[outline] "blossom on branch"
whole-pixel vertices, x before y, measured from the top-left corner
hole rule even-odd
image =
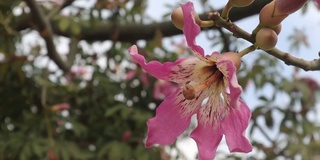
[[[177,83],[182,86],[173,92],[158,106],[155,117],[148,120],[148,133],[146,143],[146,148],[156,144],[162,144],[160,145],[172,144],[178,136],[182,134],[190,124],[191,117],[196,114],[198,125],[193,131],[190,136],[196,141],[199,152],[199,160],[214,159],[217,147],[221,140],[224,134],[228,147],[231,152],[251,152],[252,146],[244,135],[246,129],[250,120],[251,113],[247,105],[239,98],[243,88],[238,84],[236,73],[240,66],[241,61],[241,57],[236,53],[231,52],[223,54],[216,52],[206,56],[202,47],[198,46],[195,42],[195,38],[200,32],[200,27],[195,22],[193,4],[190,2],[180,6],[183,12],[184,24],[183,29],[188,45],[196,57],[178,59],[177,61],[161,63],[157,61],[146,62],[145,57],[138,53],[138,49],[135,45],[129,48],[129,52],[135,61],[148,73],[156,78]]]

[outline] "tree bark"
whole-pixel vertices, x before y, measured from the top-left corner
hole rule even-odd
[[[153,38],[156,32],[156,31],[160,30],[163,36],[166,37],[182,34],[182,31],[174,27],[171,21],[165,21],[157,23],[147,24],[120,24],[109,22],[103,22],[99,21],[89,26],[81,25],[83,24],[79,23],[80,30],[80,34],[78,36],[80,39],[90,41],[98,41],[111,40],[123,42],[134,42],[138,40],[149,40]],[[229,17],[231,21],[236,21],[258,14],[262,8],[264,6],[272,0],[256,0],[250,5],[246,7],[240,8],[233,8],[230,12]],[[30,15],[22,15],[14,20],[12,24],[12,28],[18,31],[26,29],[32,27],[33,22]],[[53,33],[59,35],[67,37],[75,36],[71,30],[61,31],[58,26],[58,20],[51,20],[50,22],[52,27]],[[203,19],[206,19],[206,13],[199,16]],[[219,12],[221,13],[222,8]]]

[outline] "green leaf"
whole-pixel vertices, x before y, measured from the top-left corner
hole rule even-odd
[[[122,108],[126,107],[122,104],[117,104],[119,105],[116,105],[107,109],[105,113],[105,117],[111,117],[116,114],[117,114],[118,111],[122,110]]]
[[[58,25],[59,29],[64,32],[65,31],[69,28],[70,22],[70,20],[66,18],[62,18],[59,22]]]
[[[8,63],[0,63],[0,80],[2,80],[5,76],[7,73],[9,65]]]
[[[47,151],[47,141],[42,139],[34,139],[31,144],[33,152],[39,157],[42,157]]]
[[[148,151],[144,146],[140,145],[134,150],[134,154],[136,158],[136,159],[143,160],[149,160],[150,158],[148,153],[146,152]]]
[[[71,26],[72,33],[75,35],[79,35],[81,31],[81,29],[79,25],[75,23],[74,22]]]
[[[26,144],[24,145],[20,154],[20,160],[27,160],[31,157],[32,153],[31,147],[33,147],[29,144],[31,143],[26,142],[28,143],[24,143]]]
[[[73,127],[73,131],[74,131],[76,137],[86,136],[85,135],[87,134],[88,130],[86,126],[82,124],[77,122],[78,121],[73,121],[72,123]]]
[[[130,159],[132,156],[132,151],[130,147],[126,143],[122,143],[117,141],[113,141],[105,145],[99,150],[98,154],[98,158],[101,159],[108,159],[105,157],[109,157],[107,158],[111,160],[125,159],[123,160]]]

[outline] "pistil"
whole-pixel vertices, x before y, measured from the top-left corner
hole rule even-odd
[[[203,82],[200,83],[196,85],[193,85],[189,83],[185,84],[183,88],[183,94],[186,99],[191,100],[195,98],[196,98],[197,94],[198,93],[209,87],[215,82],[223,76],[221,72],[218,70],[216,70],[210,77]]]

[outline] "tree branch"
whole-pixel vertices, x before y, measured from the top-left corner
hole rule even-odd
[[[182,34],[182,31],[178,29],[173,25],[171,21],[165,21],[157,23],[147,24],[116,24],[112,22],[103,22],[99,21],[94,23],[90,22],[91,26],[86,26],[79,22],[78,26],[80,27],[80,39],[89,41],[106,40],[114,40],[124,42],[134,42],[141,39],[146,40],[152,40],[157,30],[161,31],[164,37],[168,37],[176,35]],[[250,6],[238,8],[233,8],[230,12],[229,17],[232,21],[236,21],[259,13],[263,6],[270,2],[272,0],[255,0]],[[30,15],[22,15],[13,22],[12,27],[17,31],[26,29],[30,27],[29,19],[31,18]],[[71,30],[61,31],[58,26],[58,20],[51,20],[52,28],[53,32],[56,34],[68,37],[74,36]],[[199,18],[207,19],[207,14],[201,14]],[[222,12],[222,8],[218,11]]]
[[[51,26],[49,22],[45,17],[41,10],[34,0],[25,0],[26,3],[29,7],[30,8],[33,20],[33,22],[37,24],[38,30],[40,34],[45,41],[49,58],[54,61],[59,68],[65,72],[67,72],[69,71],[69,67],[67,65],[61,58],[57,52],[53,41],[53,34]]]
[[[65,0],[60,6],[53,8],[47,16],[49,19],[56,14],[58,14],[58,12],[65,8],[66,7],[67,7],[72,4],[75,0]]]
[[[291,65],[304,69],[305,71],[314,70],[320,70],[320,59],[316,59],[311,61],[307,61],[303,59],[299,58],[296,57],[286,52],[284,52],[274,47],[273,49],[269,50],[264,50],[264,51],[273,56],[281,60],[287,64],[287,65]],[[225,28],[232,32],[235,37],[242,38],[252,43],[253,44],[255,43],[255,39],[252,35],[240,28],[235,24],[222,18],[218,12],[213,12],[215,13],[209,13],[208,17],[214,21],[217,25]]]

